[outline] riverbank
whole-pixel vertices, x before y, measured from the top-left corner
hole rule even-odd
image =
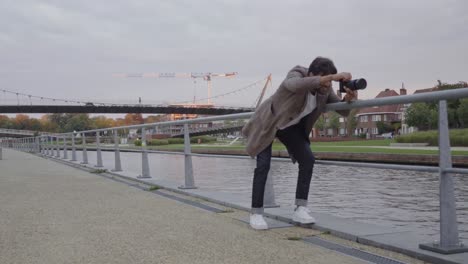
[[[317,151],[318,146],[312,148],[317,160],[347,161],[360,162],[387,163],[409,165],[424,165],[437,166],[439,161],[438,151],[432,148],[427,150],[400,148],[387,148],[384,146],[368,146],[364,147],[350,146],[349,147],[343,146],[334,148],[335,151],[330,151],[328,146],[328,151]],[[248,156],[243,146],[232,146],[200,145],[194,144],[192,147],[192,153],[203,154],[228,155]],[[468,167],[468,151],[462,150],[452,151],[452,162],[454,167]],[[183,152],[183,145],[169,145],[165,146],[149,146],[147,150],[177,152]],[[272,157],[288,158],[289,156],[283,145],[273,145]],[[124,147],[121,146],[119,151],[126,152],[140,151],[140,147],[130,146]],[[113,151],[113,145],[104,145],[102,148],[103,151]],[[89,146],[88,150],[95,150],[95,146]],[[388,152],[382,152],[382,150],[391,150]],[[339,151],[344,149],[348,151]],[[354,151],[363,151],[361,152],[352,152]]]

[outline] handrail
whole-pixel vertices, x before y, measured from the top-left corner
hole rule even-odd
[[[376,164],[335,161],[316,161],[321,164],[378,168],[411,170],[416,171],[439,172],[440,190],[440,243],[420,244],[419,248],[446,254],[468,252],[468,248],[459,243],[453,183],[451,173],[468,173],[468,169],[452,168],[449,137],[447,109],[447,100],[468,97],[468,88],[431,92],[418,94],[380,98],[365,100],[359,100],[351,103],[341,102],[326,105],[326,111],[339,110],[397,104],[404,104],[418,102],[439,101],[439,167],[419,166],[405,166],[390,164]],[[115,155],[115,171],[120,171],[120,154],[118,141],[117,130],[123,129],[142,128],[142,173],[139,178],[151,178],[149,170],[148,153],[145,142],[145,128],[174,125],[184,125],[184,152],[179,155],[185,155],[185,184],[179,188],[196,188],[194,183],[192,161],[192,156],[211,157],[218,155],[195,154],[191,152],[188,124],[221,120],[246,119],[252,116],[254,112],[243,113],[183,120],[161,122],[90,130],[47,136],[32,137],[1,142],[0,146],[12,144],[14,148],[24,151],[40,153],[46,156],[60,158],[60,151],[59,138],[63,138],[63,148],[64,152],[63,159],[67,159],[66,137],[72,136],[72,157],[75,157],[75,141],[76,133],[81,133],[83,142],[83,163],[87,164],[86,144],[85,133],[96,133],[97,166],[101,167],[102,163],[100,143],[100,132],[107,131],[114,131]],[[265,190],[265,205],[275,205],[272,179],[268,177]],[[41,139],[47,143],[41,145]],[[56,154],[54,157],[54,149]]]

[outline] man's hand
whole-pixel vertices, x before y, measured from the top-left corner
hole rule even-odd
[[[357,96],[358,94],[357,90],[355,91],[352,90],[346,87],[344,87],[344,88],[346,92],[345,97],[344,95],[344,100],[348,103],[352,102],[353,101],[357,100]]]
[[[350,81],[352,79],[352,75],[350,73],[346,72],[342,72],[337,74],[332,75],[332,80],[336,82],[341,81]]]
[[[320,83],[321,87],[319,91],[320,93],[325,94],[327,93],[330,88],[331,90],[332,85],[331,82],[334,81],[336,82],[341,81],[348,81],[352,79],[352,75],[350,73],[346,72],[342,72],[342,73],[335,74],[323,76],[320,79]]]

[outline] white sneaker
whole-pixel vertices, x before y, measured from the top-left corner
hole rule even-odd
[[[264,219],[262,214],[251,214],[250,217],[250,225],[253,229],[260,230],[264,230],[268,229],[268,226],[265,220]]]
[[[298,206],[295,210],[293,216],[293,220],[294,222],[298,222],[302,224],[311,224],[315,223],[315,221],[314,217],[311,216],[310,213],[309,209],[303,206]]]

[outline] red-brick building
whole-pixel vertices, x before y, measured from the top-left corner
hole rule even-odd
[[[377,122],[382,122],[388,125],[394,126],[398,128],[397,130],[401,127],[401,124],[404,117],[404,112],[409,105],[399,104],[397,105],[390,105],[371,107],[360,109],[356,115],[357,121],[357,125],[355,130],[353,134],[355,135],[366,134],[367,138],[372,138],[378,135],[379,133],[377,125]],[[393,96],[406,95],[408,91],[404,88],[400,88],[400,95],[394,90],[386,89],[378,94],[375,98],[381,98]],[[394,131],[397,133],[400,131]]]

